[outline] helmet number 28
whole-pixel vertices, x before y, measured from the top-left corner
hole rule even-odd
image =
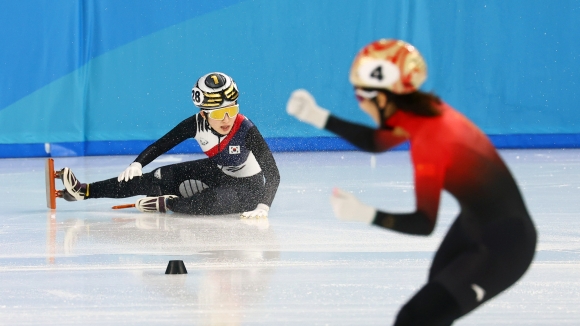
[[[383,67],[379,65],[371,72],[370,77],[375,78],[380,81],[382,81],[383,77],[382,68]]]
[[[200,103],[201,102],[200,95],[200,91],[196,90],[195,92],[194,90],[194,100],[196,103]]]

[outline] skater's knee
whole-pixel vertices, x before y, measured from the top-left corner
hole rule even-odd
[[[453,321],[461,316],[460,308],[453,296],[441,285],[437,283],[429,283],[424,287],[407,303],[403,307],[400,311],[395,322],[395,326],[419,325],[430,326],[438,326],[451,325]]]
[[[179,191],[182,197],[184,198],[188,198],[192,196],[201,192],[209,187],[208,185],[199,180],[195,180],[191,179],[190,180],[186,180],[182,182],[179,186]]]
[[[414,325],[414,321],[413,316],[414,314],[413,307],[408,304],[407,304],[402,307],[398,314],[394,325],[397,326],[409,326]]]

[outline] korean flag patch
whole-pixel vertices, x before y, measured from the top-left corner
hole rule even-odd
[[[229,146],[229,154],[240,154],[240,146],[238,145],[236,146]]]

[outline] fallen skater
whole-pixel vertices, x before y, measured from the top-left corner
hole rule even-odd
[[[211,215],[241,213],[242,218],[266,218],[280,182],[280,175],[271,151],[256,127],[251,121],[240,113],[238,102],[239,92],[233,78],[217,71],[201,77],[192,90],[192,102],[200,109],[198,113],[184,120],[165,135],[145,149],[118,177],[91,183],[81,183],[69,168],[62,169],[61,176],[65,188],[62,192],[63,198],[68,201],[74,201],[97,198],[123,198],[141,195],[147,196],[136,200],[135,207],[143,212],[174,212],[197,215]],[[203,159],[164,166],[143,175],[142,168],[188,138],[194,138],[208,157]]]

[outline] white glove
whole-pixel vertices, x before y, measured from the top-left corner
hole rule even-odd
[[[313,96],[307,91],[303,89],[298,89],[292,93],[288,101],[286,110],[289,115],[296,117],[300,121],[308,123],[320,129],[324,128],[330,115],[329,111],[318,106]]]
[[[141,163],[135,162],[133,162],[130,166],[125,169],[118,177],[118,182],[120,182],[124,180],[126,182],[134,177],[143,175],[142,174],[142,167]]]
[[[338,188],[334,188],[330,201],[335,215],[339,219],[343,221],[354,221],[368,223],[368,224],[372,223],[376,215],[376,209],[361,202],[353,195],[345,191]]]
[[[243,212],[240,217],[243,218],[268,218],[269,206],[268,206],[264,204],[258,204],[257,207],[253,211]]]

